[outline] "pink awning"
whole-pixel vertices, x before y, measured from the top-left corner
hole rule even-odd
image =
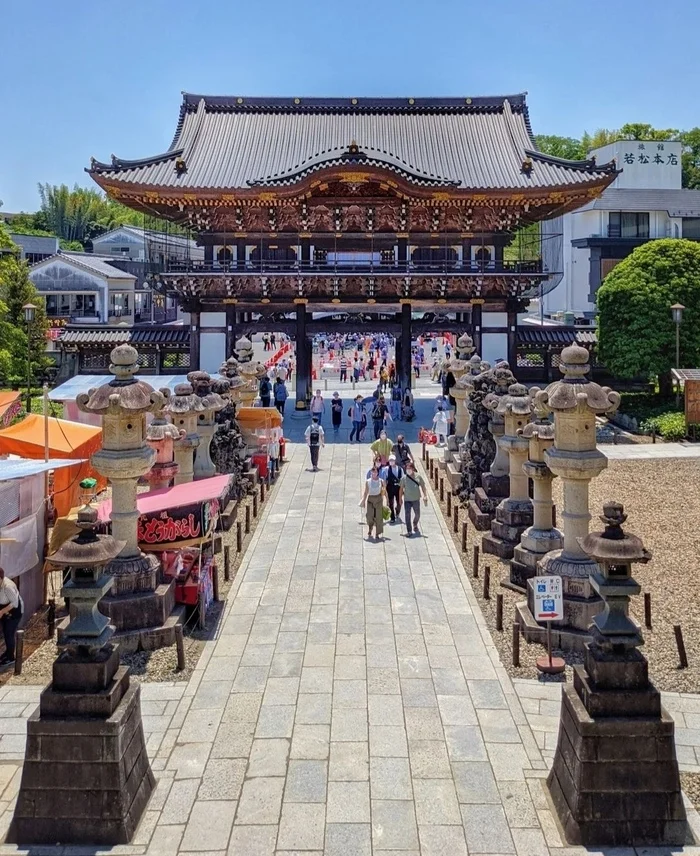
[[[227,492],[232,476],[227,473],[209,478],[151,491],[139,494],[137,498],[137,508],[140,514],[152,514],[166,510],[222,498]],[[110,521],[112,504],[111,499],[100,502],[98,508],[98,519],[102,522]]]

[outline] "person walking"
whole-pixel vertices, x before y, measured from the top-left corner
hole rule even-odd
[[[392,421],[396,421],[400,420],[401,414],[401,403],[402,393],[400,385],[398,383],[394,383],[391,390],[391,394],[389,406],[389,410]]]
[[[391,421],[391,414],[390,414],[383,395],[379,395],[377,400],[372,409],[371,417],[373,422],[374,434],[375,440],[379,439],[380,433],[386,425],[387,419]]]
[[[420,500],[422,492],[423,503],[427,506],[427,494],[424,480],[416,471],[414,461],[409,461],[406,466],[405,473],[401,481],[402,494],[405,513],[405,520],[408,538],[413,534],[420,535],[418,526],[420,518]]]
[[[313,416],[311,425],[308,426],[305,432],[305,436],[308,447],[309,445],[312,468],[314,472],[318,471],[319,452],[321,447],[325,446],[324,431],[317,418]]]
[[[380,433],[380,437],[371,444],[370,448],[375,458],[378,456],[382,466],[386,466],[389,461],[389,457],[392,453],[393,443],[387,436],[386,431],[382,430]]]
[[[319,425],[322,423],[322,419],[325,412],[325,403],[320,389],[317,389],[315,394],[312,399],[310,405],[310,410],[311,416],[317,418]]]
[[[448,414],[440,404],[437,411],[434,416],[433,423],[433,430],[437,436],[439,446],[444,446],[446,442],[446,439],[449,434],[449,421]]]
[[[399,517],[401,509],[401,481],[404,475],[404,470],[397,462],[396,455],[393,453],[389,455],[388,464],[384,471],[381,475],[385,482],[389,508],[390,512],[390,522],[394,524]]]
[[[368,527],[368,540],[372,540],[372,530],[375,529],[377,542],[382,535],[384,522],[383,515],[384,497],[386,490],[378,468],[374,466],[371,471],[370,477],[365,480],[364,492],[359,507],[366,507],[366,520]]]
[[[350,433],[349,442],[352,443],[355,437],[358,443],[361,442],[361,434],[363,417],[366,419],[364,406],[362,402],[362,396],[358,394],[355,399],[354,404],[348,409],[348,414],[352,422],[352,429]]]
[[[282,416],[284,416],[285,407],[288,396],[288,391],[285,382],[281,377],[278,376],[273,390],[273,394],[275,406]]]
[[[409,461],[413,461],[412,455],[409,446],[405,443],[404,434],[398,434],[396,442],[392,448],[392,452],[396,457],[399,464],[405,469]]]
[[[347,358],[342,354],[339,362],[340,374],[340,382],[347,382],[347,378],[348,362]]]
[[[334,435],[337,439],[342,421],[343,406],[343,402],[340,398],[337,390],[333,395],[331,402],[331,412],[332,424],[334,432]]]
[[[0,669],[15,662],[15,635],[23,615],[24,605],[16,585],[13,581],[6,577],[4,569],[0,568],[0,622],[2,626],[6,652],[0,659]]]
[[[274,332],[270,334],[270,338],[271,350],[276,350],[276,337]]]
[[[267,376],[264,376],[261,380],[259,386],[259,393],[262,407],[270,407],[271,403],[272,384]]]
[[[389,381],[389,377],[386,365],[382,365],[380,369],[380,382],[379,387],[382,393],[385,392]]]
[[[353,366],[353,377],[356,384],[359,381],[361,372],[361,365],[359,359],[355,359]]]

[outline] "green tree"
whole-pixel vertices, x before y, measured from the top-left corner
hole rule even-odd
[[[682,183],[684,188],[700,189],[700,127],[697,127],[680,133],[679,138],[683,144],[682,163]]]
[[[0,262],[0,320],[5,327],[0,327],[0,351],[5,351],[11,358],[12,377],[3,377],[4,382],[23,380],[26,376],[26,367],[28,347],[27,333],[30,337],[29,352],[33,377],[40,377],[51,361],[46,355],[46,336],[48,328],[44,299],[40,297],[35,287],[28,276],[28,264],[19,260],[15,254],[3,256]],[[24,316],[23,306],[29,302],[37,307],[35,318],[28,331]]]
[[[619,138],[630,140],[643,140],[666,141],[678,139],[679,131],[676,129],[656,129],[652,125],[643,123],[627,123],[620,128],[619,132]]]
[[[108,198],[98,190],[83,188],[76,185],[72,190],[66,185],[40,184],[38,185],[41,202],[41,212],[50,231],[63,240],[69,242],[78,242],[83,246],[94,237],[121,225],[143,226],[143,215]]]
[[[538,149],[543,152],[552,156],[572,160],[584,160],[587,155],[582,146],[581,140],[569,137],[565,137],[553,135],[536,135],[535,139]]]
[[[663,239],[650,242],[637,248],[608,274],[598,292],[598,355],[613,374],[625,378],[643,376],[658,377],[662,393],[669,394],[671,386],[670,372],[675,363],[675,329],[670,310],[671,304],[680,303],[686,307],[680,329],[681,367],[700,367],[700,244],[682,239]]]

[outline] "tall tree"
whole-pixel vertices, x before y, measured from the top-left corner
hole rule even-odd
[[[582,146],[581,141],[575,138],[552,135],[536,135],[535,140],[540,151],[553,156],[571,160],[582,160],[586,158],[586,153]]]
[[[675,302],[686,306],[680,330],[681,366],[694,367],[700,365],[700,246],[697,242],[681,239],[662,239],[652,241],[637,248],[608,274],[597,294],[598,312],[598,355],[613,374],[625,378],[657,376],[663,393],[670,393],[671,381],[670,372],[675,363],[675,329],[670,308]]]
[[[678,139],[679,131],[676,129],[656,129],[652,125],[643,123],[627,123],[621,127],[618,133],[620,138],[630,140],[643,140],[666,141]]]
[[[0,262],[0,320],[5,326],[0,329],[0,349],[8,352],[13,360],[14,374],[23,379],[26,375],[26,365],[28,349],[27,336],[29,334],[29,351],[32,373],[35,377],[40,376],[51,361],[46,356],[46,335],[49,327],[45,309],[45,303],[28,276],[28,264],[19,260],[15,254],[3,256]],[[25,322],[23,306],[30,303],[36,307],[35,318],[29,328]]]

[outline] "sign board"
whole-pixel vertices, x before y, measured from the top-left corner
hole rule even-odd
[[[685,399],[685,411],[686,425],[693,425],[700,424],[700,381],[696,380],[686,379],[684,383]]]
[[[207,535],[219,509],[219,500],[213,499],[140,515],[138,522],[138,540],[143,549],[170,549],[176,546],[182,546],[199,541]]]
[[[534,604],[535,608],[534,617],[536,621],[554,621],[563,619],[563,593],[562,580],[560,576],[537,576],[533,580]]]

